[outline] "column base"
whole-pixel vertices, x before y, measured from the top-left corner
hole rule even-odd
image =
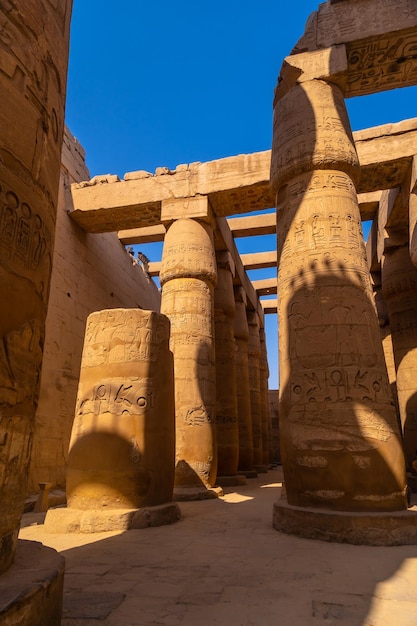
[[[377,546],[412,545],[417,544],[417,506],[401,511],[378,513],[362,513],[331,511],[326,511],[319,509],[309,509],[289,505],[285,499],[281,499],[273,505],[273,527],[279,531],[309,539],[313,539],[332,542]]]
[[[49,533],[90,533],[147,528],[175,523],[181,518],[181,512],[175,501],[165,504],[135,509],[114,509],[84,510],[65,508],[48,509],[44,524],[45,531]]]
[[[268,466],[266,465],[255,465],[255,470],[259,473],[267,473],[268,471]]]
[[[200,487],[175,487],[174,490],[173,499],[176,501],[193,501],[210,499],[214,499],[223,496],[223,490],[221,487],[217,487],[207,488],[202,486]]]
[[[0,578],[0,626],[18,626],[22,624],[29,624],[33,626],[60,626],[61,620],[65,560],[58,552],[38,542],[18,540],[14,563]]]
[[[247,470],[237,471],[238,475],[241,475],[249,479],[253,478],[257,478],[258,474],[256,470],[254,469],[250,469],[252,470]]]
[[[235,474],[237,475],[225,476],[218,476],[216,481],[221,487],[238,486],[242,486],[247,484],[245,475]]]

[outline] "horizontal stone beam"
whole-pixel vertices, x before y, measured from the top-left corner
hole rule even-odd
[[[161,266],[162,265],[161,261],[157,261],[159,262],[151,262],[149,263],[148,272],[150,276],[154,277],[158,277],[160,272]]]
[[[358,189],[358,193],[372,192],[400,186],[404,179],[410,166],[413,156],[417,151],[417,117],[394,124],[387,124],[357,132],[353,134],[361,168],[361,177]]]
[[[277,251],[268,251],[266,252],[260,252],[249,254],[241,254],[241,259],[243,264],[246,271],[265,268],[276,267],[277,263]]]
[[[255,290],[258,296],[267,295],[277,294],[277,277],[253,281],[252,283]]]
[[[121,181],[117,176],[105,176],[95,177],[90,181],[72,185],[73,209],[69,215],[87,232],[101,232],[116,231],[143,226],[151,226],[161,223],[161,202],[198,196],[207,196],[213,209],[218,217],[250,212],[275,206],[269,186],[270,151],[240,155],[203,163],[195,163],[188,165],[180,165],[173,171],[159,167],[155,176],[145,172],[130,173],[125,175],[125,180]]]
[[[164,224],[159,224],[157,225],[133,229],[123,230],[119,231],[118,234],[119,239],[123,244],[128,245],[159,242],[164,241],[166,230]]]
[[[229,218],[227,221],[234,237],[246,237],[256,235],[276,234],[276,211],[267,214],[244,216],[246,217]]]
[[[264,314],[277,314],[277,299],[266,299],[262,300],[261,298],[260,302],[263,309]]]
[[[96,177],[89,182],[72,185],[73,210],[69,214],[86,232],[105,232],[160,225],[162,202],[201,195],[208,197],[211,206],[218,217],[241,214],[274,207],[269,185],[270,150],[253,154],[236,156],[203,163],[180,166],[173,172],[165,168],[159,168],[156,175],[141,172],[127,174],[124,181],[120,181],[117,176]],[[399,186],[404,179],[417,146],[417,118],[356,132],[354,137],[361,167],[361,177],[358,193],[367,193]],[[257,225],[259,235],[274,231],[274,217],[254,216],[252,229]],[[254,234],[249,222],[238,224],[234,219],[250,220],[251,218],[236,218],[229,220],[235,236]],[[270,232],[262,228],[262,223],[269,222]],[[369,206],[365,212],[368,219]]]

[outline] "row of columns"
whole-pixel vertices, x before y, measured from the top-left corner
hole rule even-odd
[[[214,222],[207,202],[207,214],[201,217],[201,197],[198,201],[198,216],[194,217],[192,199],[187,200],[187,218],[180,214],[174,220],[172,205],[168,210],[171,217],[165,238],[160,275],[162,290],[161,312],[171,320],[171,347],[174,357],[176,440],[175,485],[177,491],[187,489],[212,490],[217,482],[238,480],[238,472],[250,475],[255,469],[262,470],[269,462],[269,448],[270,432],[268,398],[268,372],[265,342],[258,313],[247,309],[246,295],[242,287],[234,286],[234,262],[228,250],[216,251],[214,243]]]

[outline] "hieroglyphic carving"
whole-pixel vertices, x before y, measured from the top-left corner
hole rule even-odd
[[[405,508],[405,477],[398,426],[391,398],[367,264],[354,183],[358,165],[339,88],[320,81],[312,81],[295,87],[276,102],[271,179],[277,190],[277,230],[279,267],[278,288],[279,295],[280,395],[281,441],[288,503],[301,506],[321,506],[344,510]],[[309,147],[303,157],[299,149],[305,138],[294,138],[291,125],[299,122],[303,118]],[[373,456],[368,471],[353,458],[353,453],[369,452]],[[287,125],[296,147],[292,155],[285,154]],[[355,483],[357,472],[361,472],[360,482],[361,496],[379,496],[355,501]],[[299,463],[297,459],[309,457],[308,462]],[[376,466],[380,475],[377,481],[374,474]],[[348,486],[344,476],[349,476]]]
[[[238,413],[236,382],[234,325],[235,307],[232,270],[233,270],[228,253],[222,251],[217,253],[218,273],[218,279],[214,295],[215,317],[215,345],[216,367],[216,416],[218,463],[218,476],[232,476],[236,474],[238,468],[239,448]]]
[[[369,38],[363,41],[358,41],[347,44],[348,69],[346,91],[346,97],[362,95],[399,87],[404,87],[416,84],[417,80],[417,62],[416,58],[417,44],[417,38],[414,28],[394,35],[377,38]]]
[[[169,351],[169,319],[153,311],[115,309],[92,313],[88,319],[80,376],[77,403],[69,450],[67,481],[68,505],[73,508],[90,509],[106,507],[113,508],[129,508],[163,503],[171,500],[174,475],[174,395],[172,355]]]
[[[161,311],[169,317],[171,324],[170,346],[174,356],[176,432],[176,486],[181,487],[213,487],[216,476],[217,462],[215,435],[215,397],[214,312],[214,288],[217,278],[216,261],[213,240],[213,232],[209,224],[190,219],[182,218],[173,222],[166,232],[160,275],[162,290]]]
[[[22,2],[6,0],[0,6],[0,220],[0,281],[2,292],[0,312],[0,440],[5,442],[0,455],[0,573],[8,568],[12,560],[26,491],[34,419],[38,396],[45,322],[49,288],[64,119],[65,88],[68,56],[70,0],[61,0],[59,5],[42,4],[41,14],[39,4],[33,0]],[[67,14],[64,25],[55,8]]]

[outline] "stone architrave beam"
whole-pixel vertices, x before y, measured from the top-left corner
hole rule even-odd
[[[261,305],[263,309],[264,314],[277,314],[277,299],[266,299],[264,300],[260,300]]]
[[[266,151],[221,159],[204,163],[195,163],[188,166],[178,166],[174,172],[164,168],[159,168],[155,176],[141,172],[138,178],[131,174],[126,176],[124,182],[112,176],[97,177],[88,182],[74,184],[71,188],[74,208],[70,215],[86,232],[101,232],[116,231],[143,226],[154,226],[161,222],[161,203],[199,196],[208,196],[212,207],[218,217],[271,208],[274,204],[269,185],[270,151]]]
[[[113,176],[95,177],[92,181],[73,185],[71,190],[74,208],[69,214],[86,232],[109,232],[141,227],[160,226],[162,201],[168,201],[200,195],[207,195],[213,210],[219,218],[273,207],[274,203],[269,190],[269,174],[270,150],[248,155],[241,155],[204,163],[178,167],[176,171],[138,178],[127,175],[124,182]],[[417,118],[397,123],[385,125],[353,133],[361,169],[361,178],[358,191],[363,194],[401,185],[414,155],[417,142]],[[230,225],[235,236],[247,236],[253,234],[275,233],[275,216],[271,214],[230,219]],[[365,215],[369,213],[368,208],[364,207]],[[162,228],[159,232],[158,238],[162,235]],[[150,231],[152,237],[156,231]],[[123,233],[123,241],[127,242]]]
[[[249,270],[260,269],[265,268],[276,267],[277,263],[277,255],[276,251],[269,251],[265,252],[260,252],[249,254],[241,254],[242,263],[243,263],[245,270]]]
[[[157,224],[157,225],[132,229],[122,230],[118,231],[118,237],[121,242],[126,245],[160,242],[163,241],[167,230],[163,224]]]
[[[258,215],[252,215],[244,217],[230,218],[227,221],[230,228],[235,238],[240,237],[245,237],[255,235],[261,235],[276,234],[276,212],[274,212]]]
[[[347,67],[344,78],[344,93],[347,98],[416,84],[417,78],[417,61],[415,53],[415,47],[417,39],[417,6],[414,0],[382,0],[377,2],[370,0],[361,0],[353,2],[346,0],[321,3],[318,10],[311,15],[307,23],[305,31],[293,50],[293,57],[301,53],[312,52],[344,44],[346,49]]]
[[[253,281],[253,286],[258,296],[267,295],[277,294],[277,277]]]

